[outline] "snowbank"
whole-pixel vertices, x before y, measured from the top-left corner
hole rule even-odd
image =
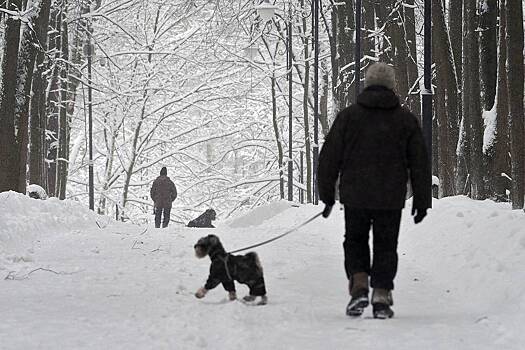
[[[62,201],[55,198],[44,200],[33,199],[20,193],[11,191],[0,193],[0,240],[0,270],[5,270],[9,266],[19,263],[32,262],[35,242],[41,239],[52,237],[58,234],[97,226],[97,222],[101,225],[106,225],[111,222],[111,219],[96,214],[77,202],[68,200]]]
[[[244,228],[254,226],[258,226],[262,225],[266,221],[272,219],[276,216],[280,214],[287,209],[292,208],[292,203],[285,201],[278,201],[278,202],[266,204],[256,208],[247,213],[228,221],[224,223],[232,228]]]

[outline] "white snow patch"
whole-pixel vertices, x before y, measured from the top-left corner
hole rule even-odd
[[[32,194],[32,193],[37,195],[38,197],[38,199],[43,199],[44,201],[48,197],[46,192],[45,189],[38,185],[34,184],[31,184],[27,186],[26,192],[28,195]]]
[[[118,224],[91,212],[78,203],[58,200],[37,201],[16,193],[0,193],[0,261],[0,315],[1,349],[247,349],[311,349],[382,348],[411,350],[430,349],[496,349],[517,350],[523,348],[525,313],[525,213],[513,211],[508,204],[472,200],[461,196],[435,200],[429,214],[421,224],[415,225],[408,209],[404,209],[399,242],[399,268],[394,293],[396,317],[392,320],[380,321],[371,318],[371,307],[367,308],[363,317],[351,320],[343,312],[349,299],[343,261],[344,211],[334,209],[329,219],[320,218],[285,237],[256,249],[264,269],[270,304],[260,307],[249,307],[239,302],[229,302],[225,291],[219,286],[200,301],[192,295],[206,280],[209,270],[209,259],[195,259],[193,246],[201,234],[215,233],[229,250],[272,237],[319,212],[323,207],[310,205],[294,207],[285,202],[274,203],[235,219],[239,229],[223,224],[218,229],[192,229],[171,226],[165,229]],[[248,292],[244,285],[236,285],[239,298]],[[28,266],[24,269],[13,269],[5,264]],[[19,252],[16,240],[24,244]]]
[[[234,228],[243,228],[253,226],[257,226],[263,224],[267,220],[269,220],[280,214],[284,211],[290,208],[293,205],[289,202],[285,201],[280,201],[273,203],[267,204],[256,208],[248,213],[242,215],[231,220],[227,224],[228,226]]]
[[[484,122],[484,126],[483,149],[483,153],[486,154],[488,150],[492,147],[496,136],[497,121],[497,117],[496,108],[497,103],[495,103],[493,108],[489,111],[483,111],[482,115]]]

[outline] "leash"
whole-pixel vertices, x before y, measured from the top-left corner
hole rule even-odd
[[[243,248],[228,252],[227,254],[231,254],[257,247],[267,244],[281,238],[295,231],[296,231],[302,227],[313,221],[318,217],[322,215],[323,212],[320,212],[301,224],[287,231],[286,232],[275,237],[267,240],[260,243],[256,244]]]

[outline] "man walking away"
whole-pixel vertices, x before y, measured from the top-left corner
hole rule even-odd
[[[177,198],[177,191],[175,185],[167,175],[167,168],[163,167],[160,172],[160,176],[155,179],[150,191],[150,196],[154,202],[155,222],[155,227],[160,229],[161,221],[162,219],[162,227],[164,228],[168,226],[170,219],[170,214],[172,206],[172,202]]]
[[[406,108],[402,107],[394,91],[395,83],[394,69],[385,63],[375,63],[367,71],[365,77],[365,89],[359,96],[356,103],[341,111],[337,116],[327,136],[319,157],[318,182],[320,199],[326,204],[323,216],[327,218],[335,201],[335,183],[340,176],[340,202],[344,204],[345,214],[345,240],[343,245],[345,256],[345,269],[349,283],[350,301],[345,312],[350,316],[359,316],[368,305],[369,281],[373,291],[372,298],[373,314],[375,318],[391,318],[394,314],[391,308],[393,304],[392,293],[398,262],[397,248],[401,211],[404,206],[408,177],[410,177],[413,190],[413,200],[412,213],[415,223],[421,222],[426,215],[427,208],[431,208],[431,178],[429,161],[420,126],[416,117]],[[370,258],[369,233],[371,226],[373,231],[373,262]]]

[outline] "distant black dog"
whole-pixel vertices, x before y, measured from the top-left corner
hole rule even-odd
[[[212,221],[216,219],[216,214],[215,210],[211,209],[207,209],[205,212],[195,219],[190,221],[187,225],[187,227],[209,228],[214,228],[213,224],[212,226]]]
[[[204,287],[199,288],[195,295],[198,298],[203,298],[209,290],[214,288],[221,282],[225,290],[229,292],[229,300],[236,300],[236,293],[234,281],[245,284],[249,287],[249,294],[242,299],[247,302],[253,302],[258,297],[262,297],[257,305],[263,305],[267,303],[265,284],[263,276],[263,271],[258,256],[255,252],[250,252],[245,255],[234,255],[226,253],[218,237],[214,235],[208,235],[208,236],[200,238],[194,247],[197,258],[204,258],[207,254],[211,260],[210,274]]]

